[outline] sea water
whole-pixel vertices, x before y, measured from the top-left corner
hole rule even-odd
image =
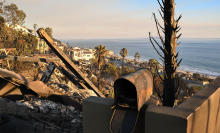
[[[177,46],[176,52],[179,52],[179,55],[178,60],[182,59],[181,65],[178,69],[190,72],[197,73],[198,73],[209,76],[216,77],[220,74],[220,38],[203,39],[199,38],[191,39],[183,38],[178,40],[178,42],[181,42],[179,46]],[[128,50],[128,54],[127,58],[135,59],[134,58],[134,56],[137,51],[140,54],[141,58],[140,60],[144,61],[148,61],[149,59],[153,58],[157,60],[161,63],[162,63],[161,58],[154,49],[151,43],[148,38],[143,38],[141,39],[101,39],[79,40],[62,40],[63,43],[69,43],[69,45],[87,48],[93,48],[98,45],[102,44],[102,45],[107,47],[108,50],[113,50],[115,54],[119,54],[119,53],[122,48],[126,48]],[[159,39],[157,37],[156,39],[160,45],[161,44]],[[161,52],[157,46],[158,52],[159,50],[162,55],[162,50]]]

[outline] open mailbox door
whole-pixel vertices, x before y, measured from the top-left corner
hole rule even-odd
[[[142,69],[135,72],[122,77],[116,80],[114,84],[115,101],[114,112],[112,116],[112,118],[110,122],[110,128],[112,132],[113,133],[131,133],[134,131],[137,119],[138,119],[139,112],[141,108],[144,104],[150,97],[152,95],[153,89],[153,79],[152,75],[150,71],[146,69]]]

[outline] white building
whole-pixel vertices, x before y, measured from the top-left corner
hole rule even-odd
[[[108,54],[110,55],[114,55],[114,54],[113,50],[108,50]]]
[[[92,58],[93,58],[92,52],[88,51],[83,51],[83,59],[88,60]]]
[[[23,26],[16,24],[13,26],[13,29],[16,31],[23,31],[23,33],[30,34],[34,33],[32,32],[34,31]],[[8,26],[9,28],[9,24],[5,24]]]
[[[82,60],[88,60],[92,58],[93,58],[93,52],[92,52],[88,49],[80,49],[79,47],[75,46],[75,47],[71,52],[72,58],[73,60],[77,60],[81,59]]]

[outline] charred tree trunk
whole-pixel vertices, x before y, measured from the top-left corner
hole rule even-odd
[[[174,19],[174,15],[175,5],[174,0],[165,0],[164,9],[165,30],[165,49],[167,50],[167,54],[165,54],[165,76],[164,81],[163,100],[163,105],[166,106],[171,106],[172,108],[175,99],[175,95],[176,91],[175,86],[175,77],[176,61],[174,57],[176,56],[176,46],[177,48],[176,39],[176,32],[175,27],[176,29],[176,23]]]
[[[124,70],[123,72],[124,68],[124,58],[123,56],[122,65],[122,76],[123,74]]]
[[[175,77],[175,73],[177,68],[180,64],[182,59],[177,63],[178,52],[176,55],[176,48],[179,44],[176,43],[179,38],[182,35],[180,34],[177,38],[176,35],[180,28],[178,25],[178,21],[180,20],[181,16],[176,20],[174,20],[175,0],[165,0],[165,2],[162,0],[162,4],[158,1],[158,2],[161,8],[163,14],[163,16],[159,10],[161,16],[164,21],[164,28],[161,26],[156,18],[155,14],[153,13],[156,24],[157,30],[161,41],[163,45],[164,46],[159,45],[155,39],[149,34],[150,36],[150,40],[153,46],[157,52],[161,57],[165,64],[164,71],[164,85],[163,94],[162,98],[163,106],[168,106],[173,107],[173,106],[175,99],[176,92],[178,88],[178,86]],[[163,53],[164,54],[160,54],[160,53],[156,48],[153,43],[153,41],[156,43]],[[161,28],[165,35],[165,42],[163,39],[160,33],[159,27]]]

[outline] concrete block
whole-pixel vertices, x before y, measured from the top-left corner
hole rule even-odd
[[[110,108],[114,105],[114,99],[103,98],[99,97],[90,97],[83,100],[83,132],[86,133],[111,133],[109,125],[113,112],[114,111]]]
[[[217,78],[212,82],[200,91],[179,105],[174,108],[170,107],[150,105],[147,107],[145,117],[145,133],[219,133],[220,131],[220,80],[220,76]]]
[[[187,123],[187,119],[185,118],[180,117],[175,114],[175,112],[179,112],[178,113],[180,112],[174,108],[162,106],[149,105],[147,109],[146,108],[145,121],[145,133],[186,133]]]

